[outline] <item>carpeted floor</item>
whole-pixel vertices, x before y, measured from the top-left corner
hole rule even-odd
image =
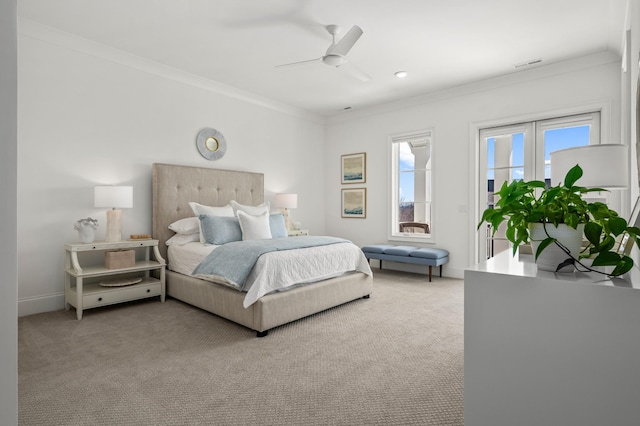
[[[72,309],[19,318],[19,425],[452,425],[463,425],[463,281],[436,277],[429,284],[423,275],[374,270],[374,293],[370,299],[361,299],[272,330],[266,338],[256,338],[253,331],[172,299],[163,304],[155,299],[85,311],[82,321],[77,321]]]

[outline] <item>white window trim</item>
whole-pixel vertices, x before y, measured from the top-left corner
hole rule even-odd
[[[391,134],[388,137],[388,154],[387,158],[389,187],[387,197],[389,209],[389,214],[387,224],[388,235],[387,237],[389,241],[397,241],[414,242],[432,244],[436,243],[437,226],[435,225],[437,220],[437,209],[433,208],[436,204],[436,160],[436,149],[434,128],[426,128],[428,129]],[[396,230],[397,219],[396,202],[397,198],[396,189],[398,185],[397,163],[393,146],[394,142],[418,138],[429,138],[431,141],[431,196],[432,210],[430,232],[429,234],[410,233],[401,233]]]

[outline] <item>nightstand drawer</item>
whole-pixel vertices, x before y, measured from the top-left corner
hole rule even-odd
[[[83,306],[85,309],[133,300],[149,297],[160,296],[162,292],[161,281],[151,283],[145,283],[124,287],[114,288],[110,288],[103,291],[94,291],[83,295]]]

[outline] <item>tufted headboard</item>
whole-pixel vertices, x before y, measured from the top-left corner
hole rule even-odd
[[[175,234],[168,229],[169,225],[179,219],[194,215],[188,203],[192,201],[211,206],[223,206],[234,200],[242,204],[251,205],[258,205],[264,201],[264,175],[260,173],[245,172],[155,163],[152,166],[152,226],[153,238],[158,239],[160,252],[166,261],[167,248],[164,242]]]

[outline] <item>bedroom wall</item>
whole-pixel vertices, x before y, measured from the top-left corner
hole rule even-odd
[[[470,173],[474,159],[475,139],[470,129],[474,123],[483,122],[517,121],[521,119],[541,118],[550,112],[569,110],[591,104],[603,104],[608,106],[608,114],[603,115],[603,141],[620,141],[620,59],[612,54],[600,54],[555,65],[546,66],[429,95],[330,119],[327,124],[326,233],[344,236],[361,245],[368,244],[395,243],[387,240],[388,207],[388,136],[392,134],[434,127],[434,186],[436,246],[450,251],[450,263],[444,267],[444,275],[462,278],[464,269],[474,263],[472,258],[476,219],[474,201],[475,181]],[[363,151],[367,153],[367,204],[367,219],[344,219],[340,217],[341,188],[346,187],[340,184],[340,155]],[[414,266],[397,264],[397,269],[424,270]]]
[[[276,192],[297,192],[299,208],[292,211],[292,217],[316,235],[324,232],[323,200],[316,194],[324,194],[324,120],[317,117],[96,44],[25,21],[19,21],[18,32],[18,215],[18,238],[19,316],[63,308],[63,289],[64,243],[78,241],[73,225],[77,219],[90,216],[99,220],[97,239],[104,239],[106,210],[93,208],[93,186],[97,184],[125,184],[134,186],[134,208],[123,210],[123,236],[133,233],[151,233],[151,163],[158,162],[265,173],[265,197],[272,202]],[[196,135],[203,127],[212,127],[223,133],[228,145],[227,154],[213,163],[201,157],[195,146]]]
[[[17,233],[14,225],[16,221],[17,175],[17,90],[16,86],[17,70],[16,0],[0,0],[0,159],[0,195],[3,201],[0,205],[0,233],[3,237],[3,243],[0,247],[0,268],[2,275],[0,282],[0,362],[0,424],[10,426],[18,424],[18,404],[17,400],[18,386],[17,368],[18,364],[17,335],[17,300],[18,284],[16,244],[17,240]]]

